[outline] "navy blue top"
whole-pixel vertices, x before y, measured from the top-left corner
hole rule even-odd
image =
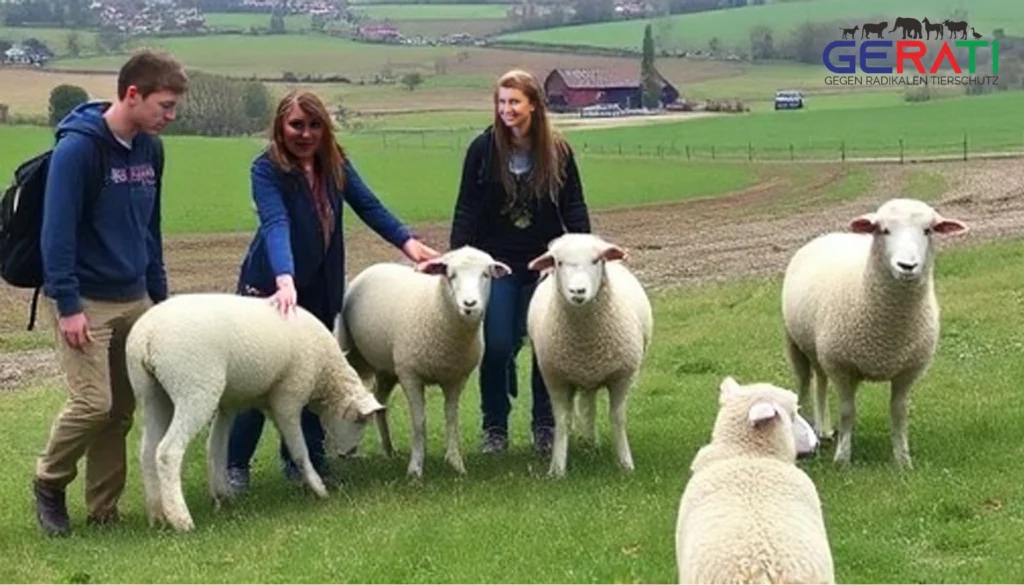
[[[332,180],[328,181],[328,198],[335,217],[327,247],[308,181],[300,171],[285,172],[276,166],[265,151],[255,159],[251,167],[251,187],[260,223],[242,264],[238,283],[239,291],[268,296],[276,291],[276,276],[291,274],[295,282],[299,304],[303,306],[303,289],[320,289],[314,296],[324,298],[323,315],[319,309],[313,312],[323,320],[331,322],[340,310],[345,279],[342,201],[346,202],[369,227],[398,249],[412,236],[409,229],[387,210],[364,182],[348,158],[343,164],[344,188],[339,190]]]
[[[102,116],[111,102],[93,101],[76,106],[58,125],[56,131],[57,142],[48,168],[40,242],[44,278],[43,293],[55,300],[61,317],[82,311],[81,297],[112,301],[141,299],[147,292],[155,303],[167,298],[167,282],[161,247],[161,171],[158,167],[158,139],[143,132],[137,133],[128,147],[115,138]],[[104,146],[101,153],[95,138]]]

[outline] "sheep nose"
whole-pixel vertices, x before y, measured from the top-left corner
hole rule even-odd
[[[583,287],[569,287],[568,291],[569,289],[570,294],[575,295],[584,295],[586,291],[587,290]]]
[[[478,303],[478,301],[474,299],[470,299],[468,300],[464,300],[463,302],[463,306],[467,308],[471,308],[475,307]]]
[[[913,271],[916,267],[918,263],[897,262],[898,267],[904,271],[909,272]]]

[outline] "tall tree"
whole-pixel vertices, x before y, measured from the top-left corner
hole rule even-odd
[[[657,108],[660,102],[660,92],[661,88],[658,82],[654,66],[655,52],[655,46],[651,24],[646,24],[644,31],[644,35],[642,47],[641,70],[640,74],[642,106],[649,108]]]

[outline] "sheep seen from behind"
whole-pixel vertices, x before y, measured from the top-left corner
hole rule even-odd
[[[781,295],[788,358],[797,379],[801,405],[808,401],[812,371],[817,381],[813,424],[822,439],[832,435],[828,413],[827,390],[829,379],[836,387],[841,405],[834,462],[848,464],[852,453],[852,433],[856,418],[855,393],[861,381],[889,381],[892,455],[901,468],[913,467],[908,444],[907,419],[910,389],[927,369],[935,353],[940,330],[940,316],[933,276],[936,253],[935,236],[965,234],[969,228],[961,221],[944,217],[925,202],[909,199],[891,199],[874,211],[854,218],[850,223],[851,233],[829,233],[813,239],[796,251],[786,268]]]
[[[396,383],[401,385],[408,402],[411,420],[411,453],[407,471],[410,476],[422,477],[426,443],[425,386],[437,384],[443,390],[445,405],[445,459],[458,474],[465,474],[466,470],[459,446],[458,410],[461,393],[469,377],[482,360],[484,339],[482,324],[489,300],[492,279],[510,275],[511,268],[478,249],[466,245],[420,265],[419,272],[412,267],[395,263],[374,264],[361,272],[350,283],[344,300],[338,333],[354,367],[368,387],[375,382],[376,399],[385,406]],[[376,418],[382,449],[388,457],[394,454],[386,413],[381,411]]]
[[[798,413],[796,393],[767,383],[740,384],[729,375],[719,385],[719,406],[710,441],[698,451],[691,465],[691,476],[680,499],[675,532],[676,567],[679,583],[834,583],[834,563],[816,487],[807,474],[796,466],[797,455],[812,453],[818,445],[813,429]]]
[[[353,368],[348,363],[332,332],[306,310],[297,306],[294,315],[283,316],[264,299],[216,292],[176,295],[147,310],[131,329],[126,342],[127,372],[144,418],[140,454],[147,511],[151,525],[166,522],[179,531],[193,530],[194,522],[183,497],[181,482],[182,459],[189,443],[212,418],[207,444],[208,479],[210,492],[218,507],[233,494],[227,479],[227,457],[230,429],[237,411],[253,407],[262,409],[279,431],[307,485],[321,499],[328,495],[321,477],[314,471],[300,426],[301,411],[307,404],[323,421],[329,442],[340,435],[342,423],[365,425],[370,415],[384,407],[367,391]]]
[[[537,286],[528,308],[527,327],[541,373],[550,393],[555,423],[555,431],[549,475],[557,477],[565,476],[569,434],[575,399],[578,393],[583,435],[590,443],[596,443],[596,392],[601,388],[608,388],[612,439],[618,463],[623,470],[633,471],[634,465],[626,431],[627,394],[637,379],[653,334],[652,308],[643,286],[623,263],[626,255],[622,248],[592,234],[569,233],[552,240],[546,253],[534,259],[529,265],[530,270],[549,272]]]

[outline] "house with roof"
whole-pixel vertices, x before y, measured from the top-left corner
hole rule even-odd
[[[641,81],[638,64],[636,72],[618,72],[605,69],[585,68],[555,68],[545,77],[544,86],[549,105],[555,111],[575,110],[599,104],[617,104],[624,108],[642,108],[641,91]],[[662,105],[675,102],[680,96],[678,89],[655,69],[656,80],[660,86],[660,101]]]

